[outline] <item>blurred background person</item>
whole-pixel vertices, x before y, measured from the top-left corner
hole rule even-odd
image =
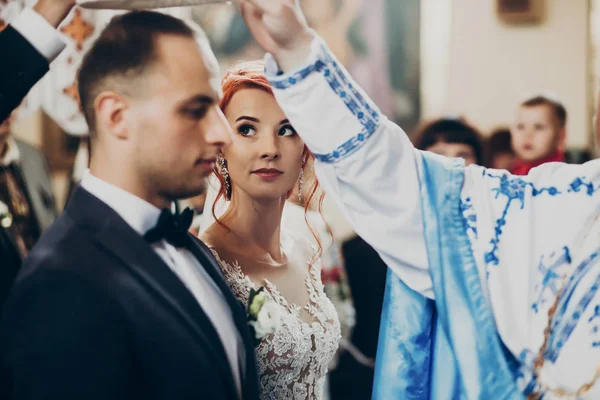
[[[43,153],[25,142],[14,137],[11,133],[13,118],[10,116],[0,124],[0,257],[2,264],[0,271],[0,307],[23,261],[42,233],[51,225],[58,215],[51,183],[50,170]]]
[[[562,103],[557,99],[548,95],[537,95],[523,101],[517,109],[515,121],[511,131],[511,140],[513,149],[516,155],[516,160],[512,173],[519,175],[527,175],[531,169],[548,162],[563,162],[566,137],[567,112]]]
[[[512,147],[510,129],[506,128],[500,128],[493,131],[487,141],[488,152],[486,164],[491,168],[512,171],[513,169],[516,157]]]
[[[416,148],[422,150],[428,151],[448,157],[456,157],[464,159],[466,165],[474,164],[483,165],[483,141],[481,133],[474,127],[461,118],[441,118],[422,123],[415,133],[413,141]]]

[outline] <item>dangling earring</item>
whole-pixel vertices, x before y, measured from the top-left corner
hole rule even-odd
[[[306,161],[305,155],[302,159],[301,170],[299,175],[298,186],[298,202],[301,203],[303,202],[302,188],[303,184],[303,179],[304,173],[303,169]]]
[[[225,190],[226,188],[225,195],[227,200],[231,200],[231,188],[229,172],[227,168],[226,161],[223,156],[218,156],[218,161],[220,169],[221,174],[225,182]]]

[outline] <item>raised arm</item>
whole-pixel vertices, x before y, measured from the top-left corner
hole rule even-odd
[[[321,39],[308,29],[296,2],[283,0],[244,0],[241,4],[246,21],[257,40],[273,56],[267,56],[267,75],[271,81],[277,99],[284,112],[316,157],[316,171],[320,182],[328,194],[334,198],[357,233],[376,249],[387,264],[408,286],[432,298],[420,203],[418,165],[420,157],[403,131],[379,112],[378,108],[360,89],[331,53]]]
[[[4,120],[19,104],[37,81],[48,71],[50,62],[66,47],[55,29],[66,16],[74,4],[75,0],[41,0],[31,9],[27,8],[18,16],[16,20],[0,33],[0,51],[7,55],[3,59],[0,69],[0,122]]]

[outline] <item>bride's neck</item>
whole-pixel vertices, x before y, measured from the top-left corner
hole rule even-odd
[[[241,194],[233,198],[225,214],[220,219],[244,244],[251,246],[256,246],[268,253],[274,261],[282,262],[285,257],[281,250],[280,228],[285,198],[277,199],[253,199],[244,194]]]

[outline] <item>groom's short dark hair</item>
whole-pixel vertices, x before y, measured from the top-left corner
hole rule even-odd
[[[94,101],[97,95],[104,90],[111,89],[126,94],[130,91],[140,90],[136,87],[137,79],[158,59],[156,41],[158,35],[169,34],[195,38],[195,31],[183,21],[174,17],[161,13],[149,11],[133,11],[113,18],[100,34],[83,59],[78,76],[78,88],[81,108],[86,119],[91,135],[95,130],[96,119],[94,107]]]

